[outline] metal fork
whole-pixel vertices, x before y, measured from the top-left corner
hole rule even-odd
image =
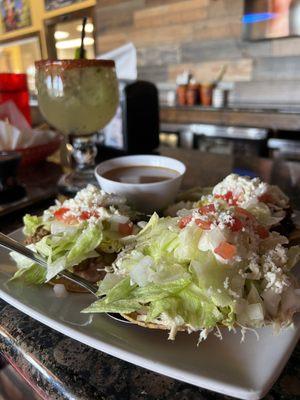
[[[39,255],[27,247],[6,235],[0,232],[0,246],[8,250],[16,252],[30,259],[40,265],[47,270],[47,262],[38,256]],[[73,283],[78,285],[85,289],[92,294],[97,298],[97,286],[91,283],[85,279],[78,276],[69,271],[65,270],[58,273],[58,276],[65,278]],[[121,316],[122,315],[111,313],[107,313],[110,317],[118,321],[131,323]]]

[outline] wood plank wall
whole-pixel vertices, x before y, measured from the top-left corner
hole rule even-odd
[[[174,83],[177,75],[188,68],[200,82],[212,81],[217,75],[224,64],[227,68],[224,81],[235,82],[234,89],[231,95],[231,103],[239,105],[265,105],[272,107],[281,105],[296,106],[300,105],[300,38],[293,38],[256,42],[246,42],[242,40],[242,28],[241,19],[243,11],[243,0],[98,0],[96,8],[96,33],[97,53],[102,53],[131,41],[136,45],[138,56],[138,70],[139,78],[149,80],[161,85],[167,82]]]

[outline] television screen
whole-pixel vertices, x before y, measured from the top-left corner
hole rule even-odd
[[[245,0],[243,20],[243,24],[244,38],[249,40],[270,39],[292,36],[300,36],[300,0]]]

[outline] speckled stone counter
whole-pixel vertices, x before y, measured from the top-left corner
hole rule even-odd
[[[6,358],[22,375],[43,399],[122,400],[152,400],[157,399],[176,400],[229,399],[229,397],[210,392],[154,373],[120,360],[82,344],[63,335],[34,320],[0,300],[0,351]],[[265,398],[269,400],[297,400],[300,395],[300,344],[298,344],[281,376],[271,391]]]
[[[178,400],[193,400],[230,399],[228,397],[189,385],[130,364],[84,345],[53,330],[22,313],[0,299],[0,352],[36,391],[45,400],[59,399],[106,400],[150,400],[155,399]],[[184,185],[191,186],[196,184],[211,185],[237,167],[250,169],[266,180],[281,184],[292,198],[295,205],[299,207],[300,167],[296,165],[280,164],[281,168],[268,160],[257,159],[245,160],[238,164],[229,157],[205,155],[196,152],[186,151],[164,150],[164,154],[183,160],[188,165],[188,171]],[[299,342],[290,359],[277,382],[266,397],[267,400],[295,400],[300,398],[300,344]],[[21,214],[17,214],[0,221],[2,231],[8,232],[21,225]]]

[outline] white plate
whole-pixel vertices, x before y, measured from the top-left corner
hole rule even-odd
[[[65,299],[59,299],[55,297],[53,289],[48,286],[41,286],[37,287],[17,285],[6,285],[7,281],[16,268],[10,260],[7,252],[0,249],[0,297],[29,316],[70,337],[106,353],[148,369],[207,389],[243,399],[258,399],[264,396],[278,377],[296,344],[300,336],[300,317],[296,317],[295,328],[288,328],[276,336],[270,328],[259,329],[259,342],[253,333],[247,333],[245,343],[240,343],[241,335],[239,330],[235,335],[224,330],[222,342],[212,334],[207,340],[196,347],[198,335],[194,334],[179,333],[175,342],[168,341],[166,332],[149,330],[135,326],[119,323],[104,315],[94,315],[80,314],[80,310],[87,306],[92,299],[91,295],[69,294]],[[20,230],[11,235],[18,240],[22,240],[22,234]]]

